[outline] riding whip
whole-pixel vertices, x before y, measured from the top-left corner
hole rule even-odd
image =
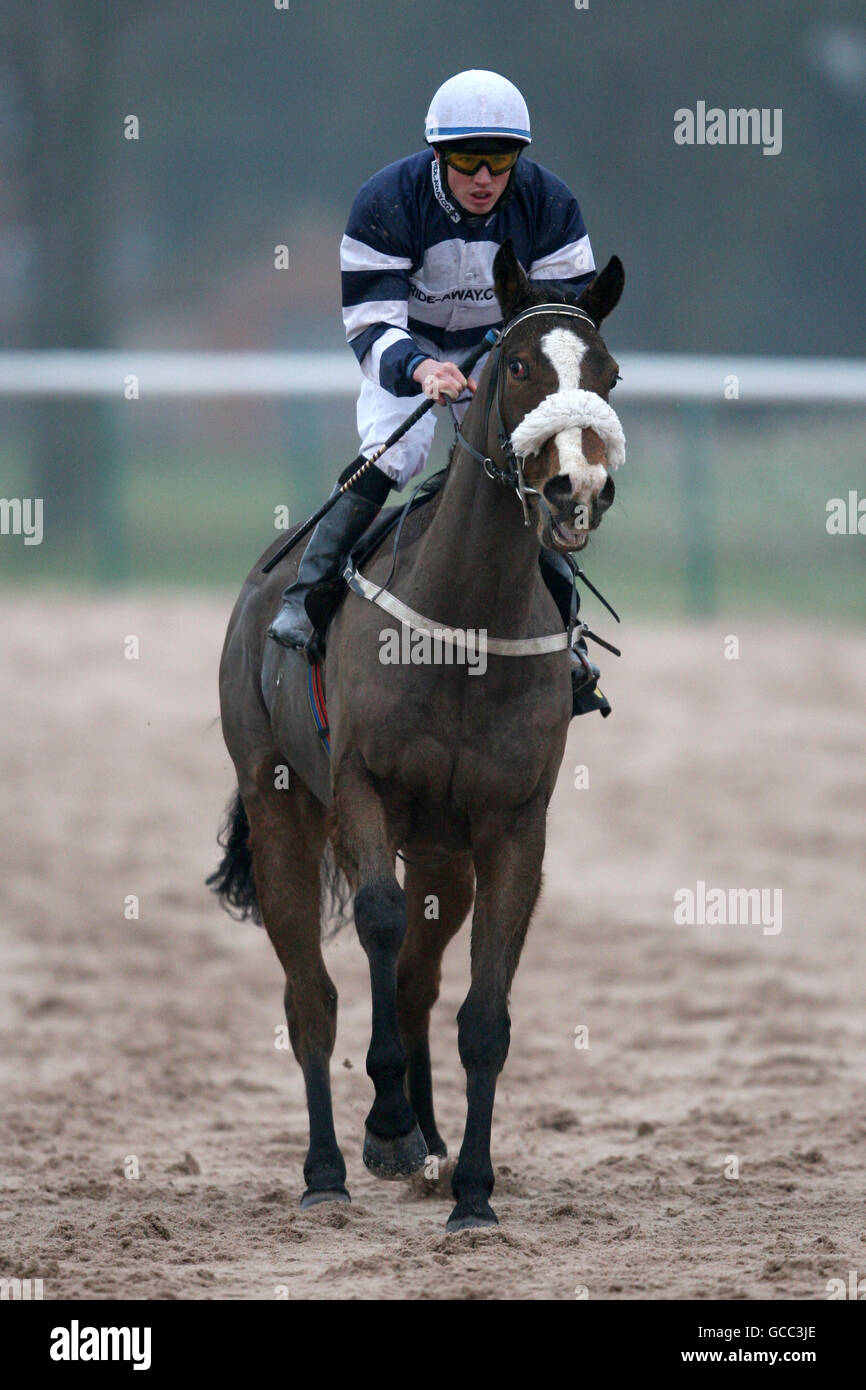
[[[371,456],[358,455],[349,466],[357,469],[326,501],[275,553],[262,567],[262,573],[269,573],[309,531],[313,529],[343,494],[436,403],[433,398],[428,398],[416,408]],[[466,376],[490,347],[494,345],[498,337],[497,330],[490,329],[479,344],[460,365],[461,373]]]

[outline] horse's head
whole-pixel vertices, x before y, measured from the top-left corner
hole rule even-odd
[[[511,241],[504,242],[494,261],[495,290],[506,326],[525,311],[541,305],[562,304],[579,308],[583,313],[532,312],[509,328],[502,340],[499,399],[502,422],[515,454],[524,460],[525,482],[542,493],[549,509],[538,507],[541,543],[564,552],[581,549],[613,501],[615,488],[611,473],[625,458],[625,443],[620,423],[607,401],[618,378],[618,369],[597,328],[620,300],[625,274],[620,260],[614,256],[578,298],[554,290],[532,286],[515,255]]]

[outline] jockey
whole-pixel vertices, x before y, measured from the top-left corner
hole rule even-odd
[[[567,186],[549,171],[521,156],[531,140],[529,114],[523,97],[513,83],[493,72],[470,70],[450,78],[435,93],[426,118],[427,149],[389,165],[364,184],[353,205],[341,247],[343,317],[348,340],[359,361],[364,379],[356,410],[362,451],[368,458],[415,408],[422,390],[444,404],[449,397],[461,421],[477,383],[464,377],[454,359],[477,345],[487,330],[502,326],[493,286],[493,260],[500,245],[509,237],[532,282],[578,294],[594,277],[594,259],[579,206]],[[288,587],[268,635],[287,647],[304,647],[313,633],[304,598],[314,585],[339,575],[346,555],[381,509],[392,487],[403,488],[426,464],[436,426],[431,410],[343,495],[314,529],[293,584]],[[572,652],[573,714],[611,709],[595,687],[598,671]],[[573,586],[571,570],[560,554],[542,548],[541,570],[567,626]],[[347,469],[337,487],[351,475]]]

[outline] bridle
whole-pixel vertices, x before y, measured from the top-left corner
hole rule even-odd
[[[520,499],[526,527],[530,524],[526,500],[527,495],[534,495],[549,513],[546,501],[538,489],[526,486],[523,470],[523,461],[515,452],[511,442],[511,431],[505,427],[503,412],[504,371],[505,356],[503,346],[507,336],[520,324],[529,318],[541,314],[581,318],[597,331],[597,325],[590,315],[577,306],[555,302],[531,306],[514,316],[501,330],[491,352],[491,367],[483,418],[484,439],[488,439],[491,414],[495,404],[496,414],[496,434],[500,452],[505,461],[504,466],[471,445],[460,429],[450,400],[449,404],[454,422],[456,438],[464,449],[483,466],[485,473],[491,480],[513,488]]]
[[[511,442],[511,431],[505,427],[503,412],[504,367],[505,359],[503,345],[508,334],[521,323],[533,316],[544,314],[581,318],[597,331],[598,326],[591,316],[578,306],[555,302],[531,306],[515,315],[501,330],[491,352],[491,368],[483,417],[484,439],[488,439],[490,418],[494,405],[496,410],[496,433],[499,449],[505,461],[504,466],[474,447],[466,438],[459,426],[450,399],[449,403],[455,430],[455,438],[470,456],[482,464],[485,474],[493,481],[512,488],[516,492],[522,507],[525,527],[530,525],[526,496],[533,496],[552,523],[550,507],[540,490],[526,485],[523,470],[523,460],[515,451]],[[571,554],[564,556],[576,579],[580,579],[604,605],[618,622],[620,618],[612,606],[588,578],[582,568]],[[577,608],[575,595],[572,607],[572,622]]]
[[[577,306],[561,303],[545,303],[531,306],[517,314],[503,327],[492,346],[489,379],[484,409],[484,439],[488,438],[491,413],[496,409],[496,436],[504,464],[475,448],[462,434],[449,399],[457,440],[470,456],[482,464],[485,474],[493,481],[513,488],[520,499],[526,527],[530,524],[526,498],[533,495],[552,523],[552,515],[546,500],[538,489],[526,486],[522,459],[515,451],[503,416],[504,360],[503,344],[513,329],[530,317],[542,314],[581,318],[596,330],[597,326],[591,316]],[[395,570],[402,526],[412,506],[414,493],[404,507],[395,531],[391,568],[383,584],[376,584],[360,574],[350,556],[342,574],[350,588],[359,596],[375,603],[398,620],[416,630],[447,634],[448,641],[465,641],[465,635],[414,611],[388,590]],[[508,656],[528,656],[571,647],[577,612],[577,595],[573,592],[570,620],[566,631],[539,638],[513,639],[488,638],[485,645],[490,653]],[[565,557],[575,577],[581,579],[619,622],[618,614],[588,578],[582,568],[570,554]],[[619,656],[619,650],[596,636],[585,624],[581,624],[582,632]]]

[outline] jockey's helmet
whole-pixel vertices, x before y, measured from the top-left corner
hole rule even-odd
[[[433,96],[425,121],[425,137],[428,144],[436,146],[453,141],[467,141],[479,136],[530,144],[531,140],[529,113],[524,99],[517,87],[499,74],[485,70],[467,70],[452,77],[442,84]]]

